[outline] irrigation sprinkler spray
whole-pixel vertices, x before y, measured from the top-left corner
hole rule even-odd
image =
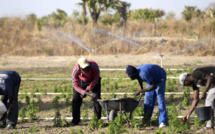
[[[87,47],[86,47],[82,41],[77,37],[73,35],[69,34],[64,33],[66,32],[60,31],[60,34],[69,39],[73,41],[89,52],[91,53],[91,50]]]
[[[163,67],[163,60],[164,54],[159,53],[155,52],[154,53],[159,56],[160,56],[161,60],[161,67]],[[159,40],[161,41],[159,42],[162,47],[164,47],[166,43],[168,40],[162,39],[163,40]]]
[[[121,36],[117,35],[114,34],[110,32],[106,32],[106,31],[102,29],[98,29],[96,30],[100,33],[109,35],[119,39],[123,41],[125,41],[129,43],[130,44],[135,45],[144,49],[147,50],[146,48],[140,45],[133,41]]]
[[[163,56],[165,55],[160,55],[161,59],[161,67],[163,67]]]
[[[85,44],[84,46],[84,44],[79,38],[75,36],[70,34],[66,34],[65,32],[61,31],[60,30],[60,35],[61,35],[73,41],[89,52],[89,56],[88,56],[90,60],[91,58],[91,56],[93,52],[97,51],[97,50],[106,46],[114,43],[119,41],[120,40],[115,40],[113,41],[98,47],[93,49],[89,49],[88,46],[87,48]]]
[[[0,54],[0,58],[2,58],[10,54],[24,49],[25,48],[32,46],[34,44],[30,44],[26,45],[17,49],[14,50],[5,54],[1,55]],[[45,39],[40,41],[43,42],[49,41],[55,39],[59,39],[57,38],[49,38],[51,39]]]

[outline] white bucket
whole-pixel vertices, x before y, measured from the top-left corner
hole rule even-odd
[[[4,114],[7,110],[7,109],[3,102],[1,100],[0,103],[0,115]]]

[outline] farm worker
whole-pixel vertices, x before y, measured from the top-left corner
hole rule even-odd
[[[19,75],[16,71],[4,71],[0,72],[0,92],[1,100],[7,108],[7,110],[4,114],[0,115],[0,127],[2,128],[6,127],[9,129],[14,129],[16,126],[18,118],[18,94],[21,81],[21,77]]]
[[[83,57],[78,59],[78,63],[74,66],[72,73],[73,93],[72,107],[72,111],[73,121],[72,119],[71,125],[75,125],[79,124],[80,120],[80,108],[84,97],[89,96],[93,98],[94,108],[94,112],[99,120],[101,117],[101,107],[97,99],[101,99],[101,83],[100,72],[99,67],[95,61],[91,60],[87,60],[87,59]],[[92,91],[92,93],[88,92],[91,91]]]
[[[144,113],[149,115],[148,119],[150,120],[151,118],[155,103],[157,97],[158,106],[159,110],[159,127],[161,128],[166,127],[167,124],[168,126],[168,120],[166,108],[165,99],[165,93],[166,77],[166,73],[164,69],[157,65],[153,64],[144,64],[135,68],[134,66],[128,65],[126,69],[126,73],[131,80],[133,80],[137,79],[139,83],[141,89],[135,92],[134,95],[138,95],[141,93],[145,93],[144,102]],[[143,85],[142,81],[147,83],[147,86],[144,90]]]
[[[182,121],[186,122],[189,118],[195,107],[197,106],[199,99],[206,99],[205,101],[205,105],[207,106],[211,106],[212,109],[211,114],[211,119],[207,121],[206,127],[205,127],[201,130],[210,130],[214,129],[214,111],[215,87],[215,67],[209,66],[210,67],[195,68],[197,69],[193,70],[192,74],[184,73],[180,74],[179,79],[180,82],[183,87],[185,86],[189,86],[193,88],[194,95],[193,96],[193,101],[191,106],[188,112],[182,119]],[[205,88],[202,94],[199,97],[199,91],[201,86],[205,86]],[[207,93],[208,91],[208,95],[206,95]]]

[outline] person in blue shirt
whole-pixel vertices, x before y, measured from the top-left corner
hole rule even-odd
[[[146,116],[146,113],[149,114],[149,118],[148,119],[150,120],[152,115],[156,99],[157,98],[158,105],[159,111],[159,127],[161,128],[166,127],[167,124],[168,126],[168,120],[166,108],[165,99],[165,93],[166,77],[166,73],[164,69],[157,65],[153,64],[144,64],[135,68],[134,66],[128,65],[126,69],[126,73],[131,80],[133,80],[137,79],[139,83],[141,89],[135,92],[134,95],[138,95],[141,93],[145,94],[144,101],[144,112]],[[147,83],[147,87],[145,88],[143,88],[143,82],[145,82]]]
[[[18,118],[18,94],[21,81],[21,77],[19,75],[16,71],[4,71],[0,72],[0,93],[1,99],[0,101],[2,101],[6,107],[7,108],[7,112],[6,112],[2,115],[0,115],[0,128],[4,128],[6,127],[9,129],[14,129],[16,126]]]

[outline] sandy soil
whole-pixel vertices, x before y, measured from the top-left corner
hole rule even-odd
[[[89,56],[87,55],[83,57],[85,57],[89,59],[91,59],[97,62],[100,67],[124,67],[128,65],[128,64],[136,66],[143,64],[150,63],[161,65],[161,63],[164,68],[187,68],[192,67],[194,68],[202,66],[215,65],[215,56],[206,57],[202,57],[172,56],[164,56],[162,60],[161,61],[161,57],[154,55],[113,55],[93,56],[95,55]],[[0,61],[0,68],[21,68],[42,67],[73,67],[77,62],[78,58],[82,57],[80,56],[61,56],[39,57],[14,57],[10,56],[12,57],[1,58]]]

